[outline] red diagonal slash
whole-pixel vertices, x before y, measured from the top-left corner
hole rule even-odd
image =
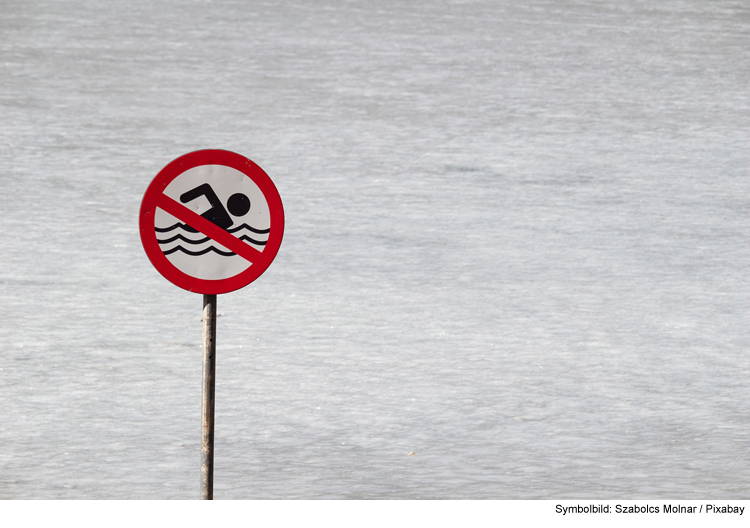
[[[178,202],[162,193],[158,199],[156,205],[157,206],[186,224],[202,233],[226,248],[252,263],[257,263],[262,260],[264,254],[231,234],[202,217]]]

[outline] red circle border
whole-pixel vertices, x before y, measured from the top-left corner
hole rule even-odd
[[[227,150],[202,150],[189,153],[177,158],[164,167],[155,177],[145,192],[140,208],[139,225],[141,241],[148,258],[160,274],[177,286],[192,292],[204,294],[215,294],[228,293],[248,285],[264,273],[276,256],[281,244],[284,228],[284,212],[280,196],[270,177],[256,164],[248,158]],[[195,278],[181,271],[168,260],[159,246],[154,227],[154,217],[158,201],[168,185],[181,174],[188,170],[201,165],[224,165],[240,171],[251,179],[260,189],[268,204],[270,215],[270,228],[268,241],[261,254],[261,258],[244,271],[228,279],[210,280]]]

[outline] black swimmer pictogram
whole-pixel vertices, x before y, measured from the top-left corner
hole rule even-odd
[[[224,230],[228,230],[234,223],[227,211],[227,208],[233,216],[244,216],[250,209],[250,199],[244,194],[240,193],[236,193],[229,197],[226,210],[212,188],[207,182],[193,189],[184,193],[180,197],[180,202],[187,203],[204,195],[212,207],[207,211],[200,215]],[[189,226],[185,226],[185,229],[196,234],[197,230]]]
[[[245,223],[235,227],[230,214],[235,217],[242,217],[249,212],[251,205],[249,198],[244,193],[236,193],[228,197],[226,209],[209,183],[204,183],[180,195],[180,202],[187,203],[204,196],[212,207],[200,215],[232,235],[243,230],[249,231],[254,237],[244,234],[234,235],[242,241],[259,246],[265,246],[267,241],[256,235],[268,235],[271,229],[257,229]],[[190,250],[179,243],[185,243],[191,246],[200,245],[209,242],[213,242],[209,237],[191,238],[182,234],[178,231],[165,238],[157,238],[157,243],[164,246],[178,241],[178,244],[168,249],[162,248],[163,252],[166,256],[179,251],[191,256],[199,256],[210,252],[214,252],[222,256],[235,256],[234,252],[221,250],[212,245],[200,249]],[[178,222],[170,226],[161,228],[155,226],[156,233],[167,233],[181,229],[190,234],[198,233],[198,230],[184,223]]]

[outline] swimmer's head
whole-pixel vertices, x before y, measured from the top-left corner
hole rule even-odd
[[[236,193],[229,197],[227,204],[227,208],[229,212],[234,216],[243,216],[249,211],[250,207],[250,202],[249,198],[245,195],[241,193]]]

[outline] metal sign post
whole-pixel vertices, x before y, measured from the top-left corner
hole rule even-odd
[[[201,468],[201,480],[200,499],[213,500],[214,447],[215,378],[216,352],[216,330],[217,296],[213,294],[204,294],[203,299],[203,363],[202,386],[202,445]]]
[[[146,190],[141,206],[139,223],[142,244],[150,261],[167,280],[186,290],[203,295],[203,345],[201,499],[213,500],[215,387],[217,294],[227,293],[244,287],[259,277],[273,261],[280,247],[284,229],[284,213],[280,196],[269,176],[255,163],[239,154],[222,150],[203,150],[186,154],[174,160],[160,171]]]

